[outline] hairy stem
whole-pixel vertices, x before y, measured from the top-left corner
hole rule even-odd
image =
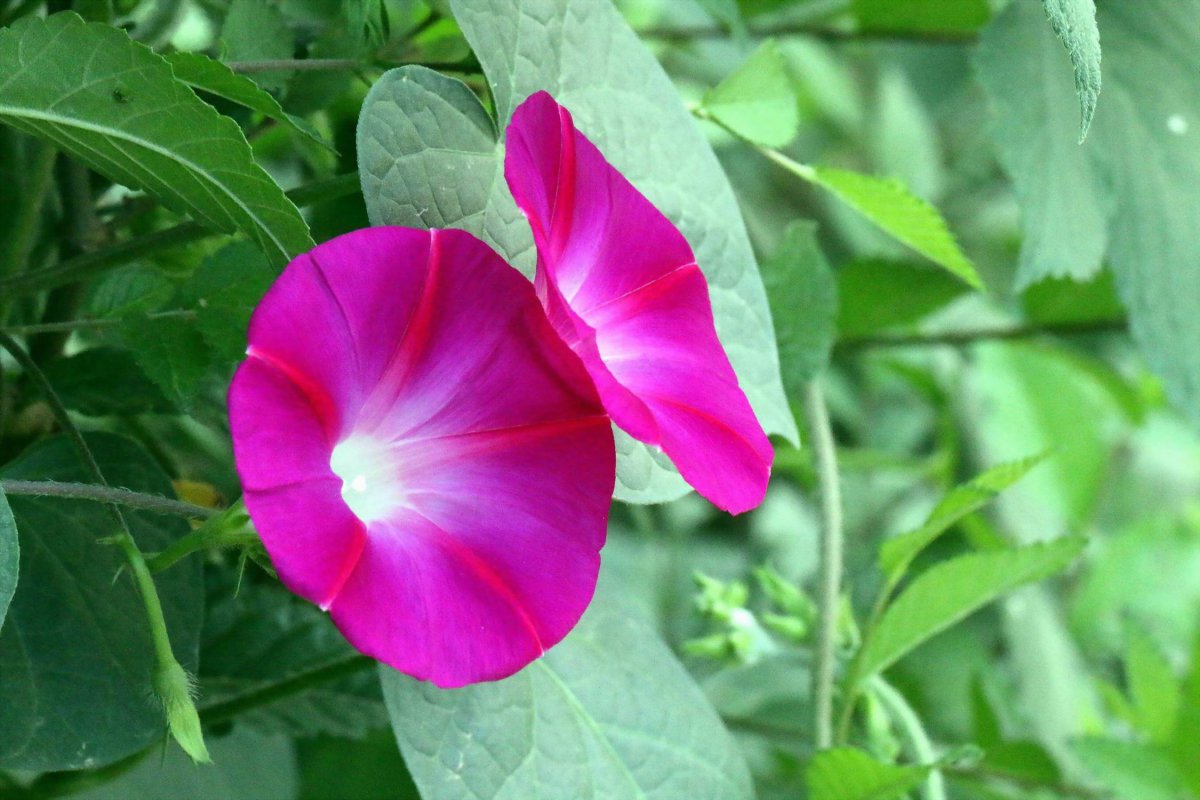
[[[162,496],[137,492],[126,489],[93,484],[69,482],[12,480],[0,480],[0,487],[7,495],[20,496],[53,497],[84,500],[117,505],[156,513],[202,519],[211,517],[219,512],[215,510]]]
[[[913,760],[921,764],[933,764],[937,759],[937,755],[920,719],[901,693],[881,678],[875,677],[870,683],[872,689],[893,721],[898,725],[901,730]],[[945,782],[939,769],[931,769],[922,792],[924,800],[946,800]]]
[[[833,698],[843,541],[842,506],[835,443],[823,392],[819,381],[813,380],[806,387],[804,401],[820,495],[821,511],[820,583],[818,597],[819,612],[813,684],[814,739],[817,749],[830,748],[833,743]]]

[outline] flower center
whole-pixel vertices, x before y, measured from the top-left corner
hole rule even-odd
[[[365,523],[387,518],[393,511],[404,505],[404,494],[395,453],[387,443],[363,434],[352,434],[334,447],[330,459],[330,468],[342,481],[341,496],[353,513]]]

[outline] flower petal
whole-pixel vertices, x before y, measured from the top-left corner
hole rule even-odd
[[[563,637],[581,616],[594,590],[615,471],[612,431],[586,368],[550,327],[530,284],[490,249],[466,232],[376,228],[342,236],[294,260],[264,298],[251,323],[249,355],[229,390],[231,425],[247,506],[282,580],[295,592],[330,610],[336,624],[357,648],[403,671],[448,686],[498,678],[517,671]]]
[[[574,126],[570,113],[541,91],[517,107],[507,131],[505,175],[516,202],[529,219],[538,251],[537,291],[556,330],[584,361],[613,420],[635,438],[661,447],[687,481],[718,506],[737,514],[758,505],[764,495],[774,454],[716,335],[706,282],[684,237]]]

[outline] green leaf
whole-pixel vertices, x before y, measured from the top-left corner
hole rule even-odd
[[[809,800],[900,800],[919,785],[929,775],[929,768],[924,766],[901,766],[879,762],[864,752],[853,748],[843,747],[823,751],[814,755],[807,768],[806,775]]]
[[[901,182],[832,168],[817,167],[812,170],[811,180],[825,188],[896,239],[950,272],[974,289],[983,290],[983,285],[973,265],[960,250],[941,215],[932,205],[910,193]]]
[[[10,497],[20,536],[21,580],[0,633],[0,768],[39,771],[88,768],[109,764],[163,737],[165,726],[162,708],[153,701],[152,674],[155,660],[143,605],[128,574],[119,574],[124,563],[118,549],[96,541],[113,534],[114,523],[101,504],[55,498]],[[185,668],[195,670],[203,605],[200,560],[194,559],[158,577],[157,582],[174,651]],[[87,440],[111,484],[149,493],[172,496],[172,484],[155,461],[134,442],[109,434],[93,434]],[[0,471],[8,479],[79,481],[90,480],[66,436],[42,441]],[[187,524],[180,519],[125,511],[134,536],[144,551],[156,551],[188,532]]]
[[[1166,754],[1156,746],[1096,737],[1090,737],[1071,742],[1071,749],[1085,769],[1119,800],[1187,800],[1190,795],[1182,778]]]
[[[1200,797],[1200,637],[1192,650],[1192,659],[1190,672],[1183,686],[1182,702],[1176,727],[1169,745],[1169,752],[1185,783],[1193,796]]]
[[[138,365],[137,356],[126,349],[104,346],[87,349],[68,357],[56,359],[46,364],[42,369],[67,408],[89,416],[132,415],[147,413],[171,413],[177,409]]]
[[[271,61],[293,59],[295,46],[294,36],[278,6],[265,0],[232,0],[222,26],[221,37],[224,44],[224,61]],[[270,91],[279,91],[285,87],[290,76],[289,70],[254,72],[254,82]]]
[[[875,630],[867,633],[868,640],[852,677],[856,681],[883,670],[933,636],[1009,591],[1023,585],[1041,580],[1065,568],[1082,550],[1086,540],[1075,537],[1067,537],[1052,542],[1011,549],[973,553],[942,562],[923,572],[890,604]]]
[[[363,741],[351,741],[326,736],[301,739],[296,742],[297,754],[301,775],[301,789],[297,800],[421,800],[399,752],[395,739],[390,730],[382,729],[372,733]]]
[[[837,311],[837,286],[831,269],[817,242],[815,224],[810,222],[794,222],[786,229],[783,242],[773,257],[761,266],[772,313],[780,355],[781,371],[787,396],[797,403],[803,395],[804,385],[827,364],[835,335],[835,319]]]
[[[203,654],[199,680],[203,692],[201,714],[223,703],[267,690],[281,683],[353,657],[355,652],[333,626],[328,616],[309,604],[301,602],[278,586],[237,585],[227,578],[210,589],[208,610],[203,629]],[[279,701],[239,714],[237,722],[261,734],[284,734],[294,737],[325,735],[356,739],[387,726],[388,720],[375,670],[370,670],[319,685]]]
[[[223,117],[174,77],[169,65],[148,48],[129,39],[123,31],[105,25],[87,23],[71,12],[44,18],[26,17],[0,34],[0,121],[49,141],[114,181],[151,192],[173,209],[220,231],[248,233],[278,267],[313,244],[301,215],[276,184],[254,161],[244,137],[233,120]]]
[[[131,316],[122,320],[119,330],[121,339],[133,354],[139,366],[150,379],[154,381],[171,404],[178,408],[188,409],[213,364],[213,354],[195,322],[177,317],[152,318],[143,316]]]
[[[519,102],[537,90],[548,90],[569,108],[581,130],[599,146],[607,158],[676,223],[691,244],[708,279],[716,327],[741,384],[766,431],[796,440],[796,427],[783,391],[767,301],[732,190],[712,151],[659,64],[607,0],[571,0],[535,10],[512,0],[455,0],[454,14],[486,73],[502,128]],[[500,169],[502,156],[490,118],[472,92],[462,84],[424,69],[408,67],[386,73],[368,93],[358,125],[358,158],[371,223],[464,228],[480,236],[526,274],[531,276],[534,264],[531,232],[508,192]],[[659,502],[678,496],[680,480],[644,451],[636,471],[653,475],[641,486],[618,486],[618,497],[634,502]],[[658,492],[664,482],[671,491]]]
[[[230,362],[240,361],[244,357],[247,345],[247,328],[251,314],[271,284],[274,276],[262,254],[246,243],[232,243],[207,258],[180,290],[180,300],[183,307],[195,310],[197,315],[195,325],[218,358]]]
[[[1047,278],[1030,285],[1022,292],[1021,299],[1025,315],[1031,322],[1043,325],[1112,322],[1124,320],[1125,312],[1117,296],[1111,272],[1102,270],[1087,281],[1082,282],[1066,278]]]
[[[109,272],[96,282],[88,304],[90,314],[100,317],[119,317],[131,314],[154,312],[161,309],[174,296],[176,289],[175,284],[163,274],[163,270],[142,264],[132,264]]]
[[[1,630],[10,604],[17,587],[19,569],[19,541],[15,522],[9,505],[2,489],[0,489],[0,628]]]
[[[1065,163],[1028,136],[997,131],[1028,154],[1028,170],[1050,184],[1076,181],[1082,190],[1068,195],[1076,204],[1044,217],[1050,227],[1046,235],[1067,237],[1095,193],[1107,223],[1107,256],[1122,300],[1128,310],[1134,339],[1151,369],[1163,379],[1168,397],[1194,423],[1200,423],[1200,349],[1191,346],[1200,336],[1200,228],[1194,221],[1200,218],[1200,127],[1194,113],[1200,106],[1200,84],[1193,79],[1200,69],[1200,30],[1193,22],[1200,14],[1200,0],[1150,0],[1140,3],[1102,3],[1098,8],[1099,27],[1104,31],[1105,103],[1098,111],[1083,150],[1088,158],[1082,163]],[[998,73],[984,83],[999,84],[1016,75],[1016,64],[1039,59],[1035,48],[1059,47],[1045,24],[1022,3],[1013,3],[997,22],[992,50]],[[1026,92],[1020,97],[1031,115],[1030,131],[1042,124],[1045,103],[1031,101]],[[1086,193],[1076,174],[1082,172],[1094,189]],[[1013,172],[1014,181],[1028,181],[1028,174]],[[1014,79],[1011,88],[1023,85]]]
[[[969,291],[962,282],[943,271],[918,265],[869,259],[853,261],[838,267],[837,274],[838,315],[837,326],[839,338],[846,339],[871,335],[890,328],[909,327]]]
[[[853,0],[852,9],[861,29],[868,31],[918,31],[936,33],[972,32],[985,25],[991,15],[988,0]]]
[[[164,56],[170,65],[176,78],[193,89],[217,96],[262,114],[266,117],[277,121],[326,148],[331,147],[304,119],[287,113],[272,95],[246,76],[234,72],[226,65],[200,53],[176,52]]]
[[[1175,730],[1183,699],[1180,684],[1169,663],[1148,634],[1138,628],[1130,626],[1128,633],[1129,640],[1125,666],[1130,696],[1133,704],[1137,727],[1156,742],[1167,742]]]
[[[1051,276],[1083,281],[1099,271],[1108,242],[1106,199],[1087,150],[1077,143],[1079,125],[1074,94],[1061,46],[1045,24],[1045,15],[1030,2],[1013,2],[984,33],[976,55],[977,71],[996,111],[993,139],[1002,164],[1013,180],[1022,215],[1022,242],[1016,280],[1018,290]],[[1046,0],[1050,3],[1087,3],[1091,0]]]
[[[445,691],[384,668],[384,692],[402,753],[422,796],[444,800],[525,800],[532,797],[625,800],[746,800],[754,796],[747,768],[730,736],[695,684],[650,628],[623,609],[610,607],[597,600],[571,634],[543,657],[509,679]]]
[[[748,140],[770,147],[783,147],[795,138],[799,130],[799,114],[797,100],[787,66],[774,40],[767,40],[736,70],[704,96],[701,106],[714,118]]]
[[[1080,124],[1079,143],[1084,141],[1094,115],[1102,86],[1100,34],[1096,19],[1096,10],[1094,0],[1043,0],[1045,10],[1053,29],[1069,53],[1074,69],[1074,79],[1080,107]]]
[[[959,521],[983,507],[1002,491],[1018,481],[1035,466],[1043,462],[1049,453],[1043,453],[1028,458],[995,466],[982,473],[967,483],[954,488],[940,501],[920,527],[885,540],[880,548],[879,563],[889,586],[894,586],[899,582],[916,556]]]

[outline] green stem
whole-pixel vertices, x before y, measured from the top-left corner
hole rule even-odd
[[[861,30],[851,30],[800,22],[767,26],[748,26],[747,33],[751,38],[782,38],[800,36],[831,42],[880,41],[926,45],[969,45],[978,41],[978,34],[974,32],[934,31],[916,31],[905,29],[876,28]],[[726,38],[730,35],[727,29],[716,26],[694,26],[692,27],[648,28],[637,32],[641,38],[673,42],[683,42],[699,39]]]
[[[143,602],[149,623],[151,638],[154,648],[157,662],[160,666],[176,662],[169,639],[165,617],[152,575],[142,554],[128,529],[116,538],[116,543],[126,557]]]
[[[38,323],[5,327],[1,329],[12,335],[26,335],[50,332],[72,332],[83,329],[94,329],[120,326],[131,317],[115,318],[78,319],[51,323]],[[187,320],[193,320],[197,318],[197,312],[189,309],[176,309],[145,314],[145,318],[154,320],[173,318]]]
[[[252,690],[230,699],[204,707],[200,711],[200,719],[205,726],[227,721],[246,711],[265,706],[324,684],[362,671],[377,665],[375,660],[361,654],[353,654],[319,667],[304,671],[283,680],[258,689]]]
[[[57,149],[37,141],[34,145],[36,151],[27,168],[27,183],[21,201],[17,206],[16,213],[4,251],[0,255],[0,277],[11,275],[22,270],[26,265],[37,235],[39,221],[45,197],[52,183]]]
[[[920,719],[901,693],[881,678],[877,677],[871,680],[871,688],[879,699],[890,717],[900,728],[907,743],[910,754],[915,762],[928,765],[937,762],[937,755]],[[947,800],[944,779],[939,769],[934,768],[930,772],[922,792],[925,800]]]
[[[466,62],[440,62],[420,63],[399,61],[332,58],[324,59],[286,59],[225,62],[225,66],[236,72],[245,74],[278,71],[355,71],[370,67],[387,68],[417,65],[438,71],[449,72],[461,71],[467,66]]]
[[[817,749],[827,749],[833,745],[833,695],[843,542],[842,506],[835,443],[824,396],[819,381],[813,380],[805,388],[804,401],[820,494],[822,526],[821,535],[818,605],[819,612],[813,685],[814,739]]]
[[[93,484],[69,482],[12,480],[0,480],[0,490],[9,495],[18,496],[53,497],[84,500],[118,505],[155,513],[203,519],[217,515],[216,510],[161,496],[136,492],[126,489]]]
[[[144,235],[98,250],[82,254],[48,268],[0,279],[0,296],[17,297],[49,289],[88,277],[167,248],[188,243],[220,233],[206,228],[195,222],[185,222],[167,229]],[[313,182],[286,192],[287,197],[301,207],[339,198],[361,190],[357,171]]]
[[[843,339],[834,346],[837,352],[852,352],[864,349],[887,347],[922,346],[966,346],[980,341],[1013,340],[1031,338],[1044,335],[1073,336],[1123,332],[1129,328],[1126,319],[1106,319],[1078,322],[1066,322],[1041,325],[1015,325],[1003,327],[995,327],[927,334],[873,335]]]
[[[202,527],[173,542],[166,550],[149,558],[148,565],[153,573],[161,572],[191,554],[210,550],[252,546],[260,543],[260,539],[256,532],[240,530],[211,533]]]

